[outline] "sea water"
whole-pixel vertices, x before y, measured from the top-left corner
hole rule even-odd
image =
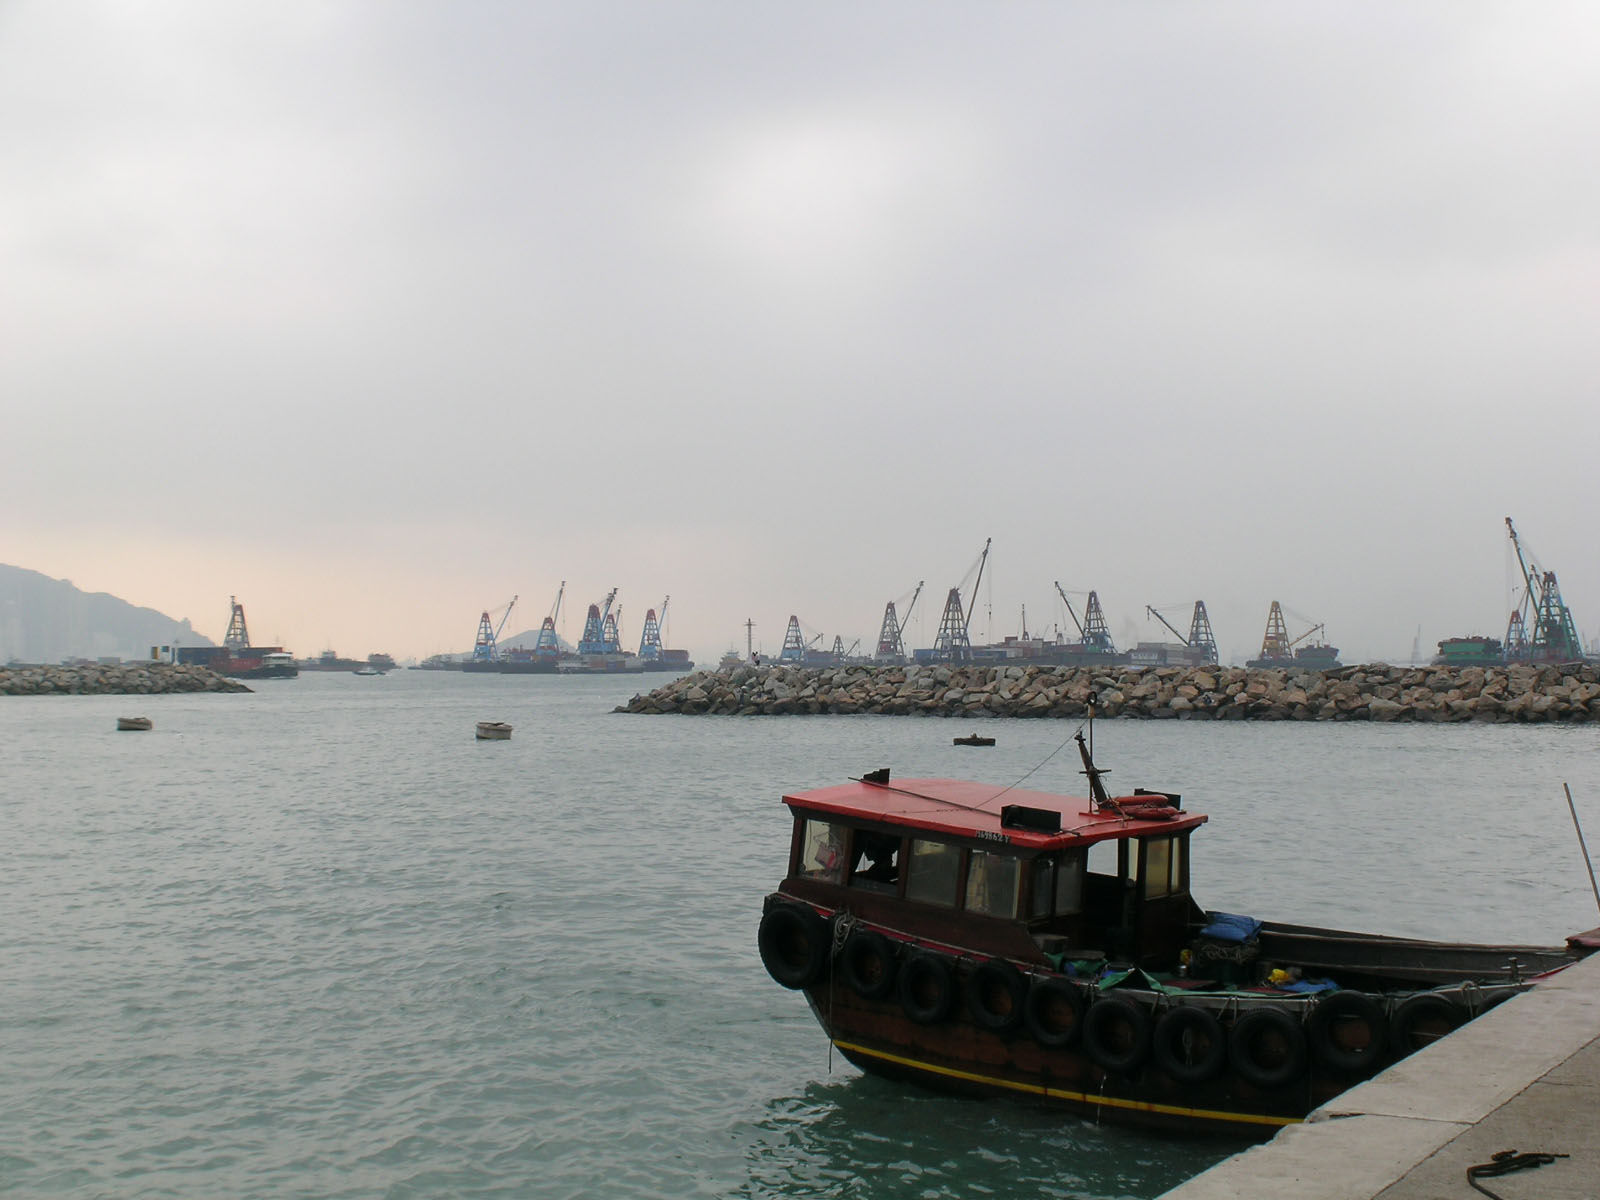
[[[955,776],[1082,794],[1072,721],[987,720],[995,748],[952,747],[965,722],[889,717],[684,718],[617,715],[610,710],[660,677],[501,677],[399,670],[381,678],[324,673],[256,684],[253,695],[0,698],[0,1191],[29,1196],[200,1197],[1152,1197],[1238,1148],[1238,1143],[1150,1136],[1013,1102],[948,1098],[864,1076],[832,1053],[801,998],[769,980],[754,947],[762,900],[783,874],[790,824],[779,795],[888,765],[899,776]],[[1409,935],[1548,943],[1598,922],[1561,784],[1570,781],[1591,833],[1600,832],[1600,730],[1588,728],[1102,721],[1094,730],[1096,757],[1117,790],[1170,788],[1213,820],[1195,836],[1193,887],[1202,905],[1255,915]],[[476,741],[478,720],[511,722],[511,741]],[[115,732],[117,715],[152,716],[153,732]]]

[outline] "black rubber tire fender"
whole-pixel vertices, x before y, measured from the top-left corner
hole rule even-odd
[[[902,1009],[913,1022],[926,1025],[937,1024],[948,1019],[954,1008],[956,997],[954,975],[949,960],[943,956],[927,951],[917,951],[902,963],[898,972],[897,992]]]
[[[1060,976],[1038,976],[1033,980],[1024,1002],[1023,1020],[1028,1033],[1040,1046],[1055,1049],[1070,1047],[1080,1039],[1087,1003],[1081,988],[1067,978]],[[1059,1018],[1066,1013],[1069,1019],[1064,1023]]]
[[[897,962],[894,943],[881,933],[871,930],[857,929],[851,933],[845,942],[840,955],[839,970],[844,981],[863,999],[882,1000],[894,994]]]
[[[1259,1007],[1246,1010],[1234,1021],[1228,1040],[1228,1058],[1234,1074],[1252,1086],[1265,1090],[1282,1087],[1301,1078],[1308,1067],[1306,1041],[1298,1020],[1283,1008]],[[1264,1061],[1261,1052],[1264,1047],[1262,1039],[1274,1036],[1279,1042],[1283,1053],[1277,1061]]]
[[[1185,1084],[1207,1083],[1224,1072],[1228,1058],[1228,1039],[1218,1018],[1208,1010],[1194,1005],[1180,1005],[1169,1010],[1156,1022],[1152,1036],[1151,1052],[1155,1065],[1172,1080]]]
[[[967,977],[964,990],[968,1009],[977,1025],[993,1032],[1007,1032],[1017,1027],[1022,1021],[1027,985],[1023,974],[1010,962],[996,958],[978,964]]]
[[[790,903],[776,903],[763,915],[758,933],[758,944],[763,964],[776,982],[790,989],[806,988],[821,980],[827,972],[832,936],[830,923],[809,906]]]
[[[1360,991],[1344,989],[1332,993],[1319,1001],[1306,1021],[1305,1032],[1312,1059],[1320,1065],[1345,1074],[1364,1075],[1373,1072],[1382,1060],[1387,1043],[1388,1022],[1380,1002]],[[1339,1029],[1357,1022],[1364,1024],[1367,1036],[1353,1045],[1339,1036]]]
[[[1084,1053],[1097,1065],[1109,1072],[1127,1075],[1135,1074],[1148,1057],[1152,1038],[1151,1019],[1144,1009],[1131,999],[1106,994],[1089,1006],[1084,1016],[1082,1042]]]
[[[1409,997],[1398,1006],[1389,1023],[1390,1047],[1396,1057],[1401,1058],[1411,1054],[1466,1023],[1471,1018],[1465,1007],[1441,994],[1424,992]],[[1423,1032],[1423,1023],[1441,1024],[1447,1027],[1443,1033]]]

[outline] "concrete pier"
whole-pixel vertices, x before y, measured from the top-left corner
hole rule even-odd
[[[1248,1200],[1253,1197],[1283,1196],[1301,1200],[1422,1200],[1479,1195],[1468,1185],[1466,1171],[1503,1150],[1569,1155],[1550,1164],[1482,1182],[1507,1199],[1538,1196],[1539,1200],[1591,1200],[1600,1194],[1600,957],[1599,953],[1504,1004],[1319,1109],[1304,1124],[1287,1128],[1271,1141],[1235,1156],[1165,1194],[1162,1200]]]

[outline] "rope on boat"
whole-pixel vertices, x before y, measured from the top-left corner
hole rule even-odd
[[[1482,1177],[1496,1177],[1506,1175],[1516,1171],[1535,1168],[1552,1163],[1559,1158],[1568,1158],[1568,1154],[1539,1152],[1519,1153],[1513,1148],[1493,1154],[1490,1162],[1469,1167],[1466,1172],[1468,1183],[1476,1190],[1496,1200],[1505,1200],[1500,1195],[1477,1181]]]

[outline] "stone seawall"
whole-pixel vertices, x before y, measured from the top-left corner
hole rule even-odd
[[[1465,722],[1600,722],[1600,670],[1592,663],[1456,668],[1398,667],[1381,664],[1345,667],[1325,673],[1224,667],[1119,669],[1037,666],[940,666],[808,668],[767,665],[698,672],[673,681],[616,708],[617,712],[694,715],[872,714],[956,717],[1082,717],[1092,703],[1096,716],[1109,718]]]
[[[0,695],[58,695],[147,694],[204,692],[251,692],[250,688],[237,681],[218,674],[204,667],[151,662],[116,665],[46,666],[22,666],[0,667]]]

